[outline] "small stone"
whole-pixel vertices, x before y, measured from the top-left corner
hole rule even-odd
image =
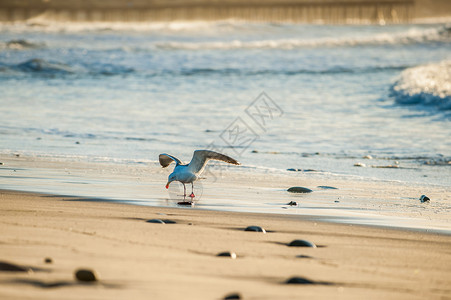
[[[80,142],[78,141],[76,141],[75,144],[80,144]]]
[[[333,201],[336,203],[337,203],[341,202],[338,200]]]
[[[47,257],[47,258],[44,259],[44,262],[48,264],[53,263],[53,262],[52,258]]]
[[[4,165],[4,163],[0,162],[0,165]]]
[[[87,269],[80,269],[75,272],[75,276],[77,280],[85,282],[91,282],[96,281],[98,280],[95,271],[94,271]]]
[[[309,193],[313,192],[312,190],[304,187],[291,187],[286,191],[293,193]]]
[[[240,294],[238,293],[231,293],[233,294],[226,295],[224,298],[224,300],[242,299]]]
[[[166,224],[176,224],[176,221],[171,220],[167,219],[163,219],[163,222]]]
[[[367,156],[363,156],[363,159],[372,159],[374,158],[370,155],[365,155]]]
[[[252,150],[251,153],[258,153],[258,150]]]
[[[297,206],[298,205],[297,202],[293,201],[291,201],[286,205],[293,206]]]
[[[299,170],[294,168],[291,168],[287,169],[287,171],[290,171],[295,172]]]
[[[421,203],[430,202],[430,198],[425,195],[422,195],[420,198]]]
[[[398,168],[401,166],[397,165],[384,165],[382,166],[372,166],[370,167],[377,168]]]
[[[246,231],[261,232],[266,233],[266,230],[263,228],[259,226],[249,226],[244,230]]]
[[[216,255],[219,257],[230,257],[232,259],[236,259],[237,257],[236,253],[228,251],[226,252],[222,252]]]
[[[163,220],[159,219],[152,219],[145,221],[149,223],[154,223],[165,224],[165,222]]]
[[[357,167],[366,167],[366,165],[362,163],[358,162],[359,163],[355,163],[354,166]]]
[[[287,245],[291,247],[306,247],[317,248],[317,246],[313,243],[309,241],[305,240],[294,240]]]
[[[299,277],[292,277],[286,281],[286,284],[302,284],[309,285],[316,284],[315,282],[305,278]]]
[[[300,258],[313,258],[313,257],[306,255],[298,255],[295,257]]]
[[[338,188],[330,186],[317,186],[318,188],[323,189],[338,189]]]

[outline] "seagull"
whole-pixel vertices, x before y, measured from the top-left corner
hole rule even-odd
[[[223,161],[232,164],[236,165],[240,165],[240,163],[234,159],[226,155],[218,153],[213,151],[207,150],[195,150],[190,163],[188,164],[184,164],[177,158],[171,155],[164,153],[159,155],[159,162],[163,168],[167,167],[174,161],[176,165],[172,173],[169,175],[167,184],[166,185],[166,189],[168,189],[171,182],[178,181],[182,183],[184,187],[184,200],[186,197],[186,183],[191,183],[192,187],[192,192],[189,196],[192,201],[187,203],[191,204],[194,197],[194,187],[193,182],[200,179],[200,175],[203,171],[206,165],[209,160],[214,160]]]

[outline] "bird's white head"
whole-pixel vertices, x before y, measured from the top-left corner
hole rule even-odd
[[[176,181],[177,180],[176,178],[176,174],[172,173],[171,173],[168,178],[168,181],[166,185],[166,189],[168,189],[170,184],[172,181]]]

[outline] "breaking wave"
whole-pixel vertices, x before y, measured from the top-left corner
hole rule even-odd
[[[451,26],[440,27],[427,29],[412,29],[403,33],[386,33],[369,36],[334,38],[304,39],[292,39],[245,41],[236,40],[230,41],[204,42],[161,42],[155,44],[156,48],[170,50],[219,50],[242,49],[288,49],[306,48],[329,47],[364,46],[405,44],[435,42],[451,42]]]
[[[303,74],[319,75],[336,74],[359,74],[403,70],[409,67],[408,65],[398,65],[372,66],[355,68],[349,67],[333,67],[329,68],[294,69],[289,70],[283,69],[251,69],[229,68],[191,68],[169,69],[156,70],[152,69],[138,69],[126,66],[107,63],[96,63],[88,65],[71,65],[59,62],[44,60],[45,59],[34,58],[18,64],[12,65],[8,65],[0,63],[0,73],[10,74],[12,72],[46,76],[61,75],[80,75],[105,76],[126,75],[133,74],[139,76],[149,77],[170,76],[178,77],[182,76],[260,76],[264,75],[269,76],[293,76]]]
[[[37,49],[45,47],[45,44],[32,42],[22,39],[18,39],[16,40],[12,40],[5,42],[0,42],[0,49],[9,49],[20,50],[33,49]]]
[[[423,65],[407,69],[402,72],[400,77],[391,88],[391,95],[395,98],[396,104],[413,105],[432,106],[442,110],[451,110],[451,59],[437,63]]]

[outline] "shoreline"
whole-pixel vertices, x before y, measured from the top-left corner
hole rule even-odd
[[[299,216],[305,215],[316,216],[316,219],[336,223],[374,226],[438,232],[442,234],[451,234],[451,214],[448,201],[451,191],[448,186],[435,185],[422,185],[403,182],[353,178],[323,174],[297,173],[289,172],[282,174],[251,171],[253,176],[249,177],[250,171],[222,169],[219,173],[214,168],[211,173],[207,171],[204,179],[196,183],[195,210],[242,212]],[[4,184],[0,184],[0,189],[96,199],[102,199],[106,202],[121,203],[143,206],[160,207],[178,207],[181,184],[174,184],[168,191],[163,186],[171,170],[161,168],[158,163],[151,163],[128,165],[22,157],[0,156],[0,161],[4,163],[0,168],[0,178],[4,178]],[[314,191],[306,194],[289,193],[285,190],[291,186],[304,186]],[[419,198],[423,193],[432,199],[430,203],[420,203]],[[296,206],[286,205],[292,201],[298,202]],[[216,172],[218,176],[212,177]]]
[[[307,217],[227,212],[173,208],[145,207],[89,201],[89,199],[6,191],[0,191],[0,205],[2,213],[2,246],[0,250],[1,261],[34,268],[32,273],[0,272],[0,295],[9,299],[22,299],[31,296],[35,299],[80,298],[107,299],[129,297],[140,299],[155,297],[163,299],[221,299],[232,293],[238,293],[245,299],[295,299],[309,297],[320,299],[331,297],[342,299],[381,299],[444,299],[451,294],[450,254],[451,236],[352,225],[334,224],[313,221]],[[78,284],[73,278],[73,271],[81,267],[96,270],[100,279],[97,284]],[[287,243],[295,239],[304,239],[317,244],[318,248],[287,247]],[[311,284],[293,285],[284,283],[294,275],[310,280]],[[267,230],[266,234],[242,231],[246,226],[259,225]],[[151,219],[169,219],[176,224],[156,224],[145,222]],[[237,259],[215,256],[222,251],[236,252]],[[52,258],[52,264],[44,264],[44,258]]]

